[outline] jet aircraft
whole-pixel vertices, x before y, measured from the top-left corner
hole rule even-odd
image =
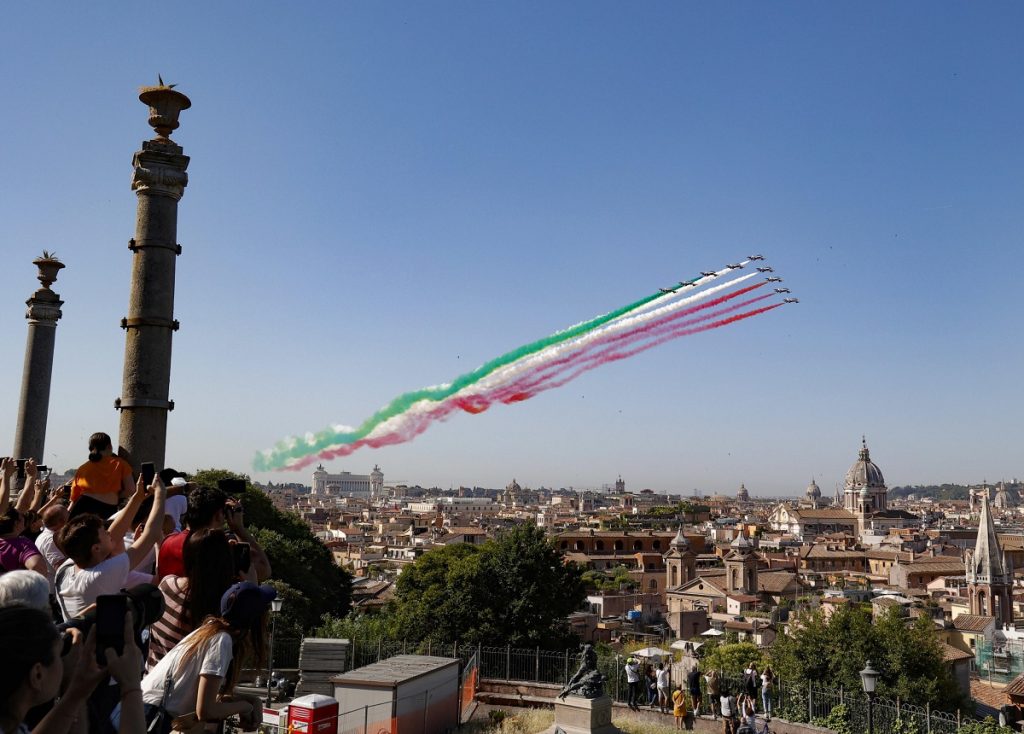
[[[706,271],[702,271],[701,274],[704,277],[716,277],[718,273],[714,272]]]
[[[733,264],[730,264],[726,267],[731,270],[738,269],[743,269],[744,265],[737,263]]]
[[[747,257],[747,259],[751,261],[762,261],[765,259],[763,255],[752,255]]]
[[[783,279],[780,277],[768,277],[764,280],[769,283],[774,282],[782,282]]]
[[[764,267],[759,267],[758,266],[757,271],[762,273],[769,272],[774,272],[773,268],[769,266],[762,266]]]
[[[799,300],[796,298],[787,298],[782,301],[785,303],[799,303]]]
[[[787,293],[791,293],[790,289],[786,288],[775,288],[775,293],[780,293],[778,294]]]

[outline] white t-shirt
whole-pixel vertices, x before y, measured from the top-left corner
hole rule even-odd
[[[640,674],[639,665],[627,663],[625,666],[625,670],[628,683],[640,682]]]
[[[670,671],[666,667],[657,672],[657,687],[667,689],[670,685]]]
[[[79,616],[86,607],[96,602],[97,597],[119,593],[121,589],[144,583],[153,583],[153,575],[135,572],[130,569],[130,561],[127,553],[122,553],[111,557],[88,569],[80,569],[69,559],[57,571],[55,576],[67,618]]]
[[[35,541],[37,547],[46,560],[48,565],[48,571],[47,576],[50,583],[51,593],[54,591],[54,575],[55,571],[66,559],[66,557],[55,544],[53,531],[45,527]]]
[[[203,627],[201,627],[185,637],[160,660],[143,679],[141,684],[144,703],[157,705],[161,703],[168,671],[172,669],[172,689],[165,706],[172,715],[179,716],[196,711],[199,683],[201,675],[211,675],[226,679],[233,653],[233,645],[230,635],[225,632],[218,633],[187,657],[183,655],[191,640]]]
[[[177,495],[166,498],[164,514],[173,517],[176,532],[181,530],[181,517],[187,509],[187,497],[183,495]]]

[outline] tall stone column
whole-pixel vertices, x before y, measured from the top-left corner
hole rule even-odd
[[[134,154],[132,186],[138,197],[135,237],[128,243],[133,255],[132,277],[128,313],[120,324],[126,332],[122,395],[114,404],[121,411],[119,443],[136,470],[141,462],[154,462],[158,471],[164,467],[167,420],[167,412],[173,409],[173,401],[169,400],[172,335],[179,327],[173,316],[176,257],[182,252],[177,242],[177,207],[188,181],[186,169],[190,160],[168,136],[179,126],[178,114],[192,105],[187,97],[161,82],[160,86],[143,88],[139,99],[151,109],[148,121],[157,133],[157,137],[142,143],[142,149]]]
[[[27,307],[28,332],[13,456],[17,458],[33,458],[39,463],[43,463],[43,457],[57,322],[62,314],[60,308],[64,303],[50,288],[63,264],[48,253],[33,261],[39,270],[37,277],[42,285],[26,302]]]

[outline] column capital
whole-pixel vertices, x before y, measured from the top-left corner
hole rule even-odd
[[[62,315],[60,308],[64,303],[57,294],[47,288],[39,288],[26,302],[27,308],[26,317],[31,324],[55,326]]]
[[[190,158],[184,155],[181,147],[170,141],[164,142],[152,140],[142,142],[142,149],[134,154],[132,163],[133,169],[131,188],[138,194],[166,196],[179,201],[189,181],[186,171]]]

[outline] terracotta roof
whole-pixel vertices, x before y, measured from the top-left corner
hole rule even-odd
[[[752,595],[738,594],[729,594],[727,598],[737,601],[741,603],[755,603],[759,601],[760,597]]]
[[[967,614],[961,614],[953,619],[953,627],[959,631],[982,632],[990,625],[994,623],[995,618],[991,616],[986,616]]]
[[[1011,694],[1019,696],[1024,696],[1024,673],[1021,673],[1008,684],[1006,686],[1002,691],[1009,696]]]
[[[942,644],[943,658],[945,662],[952,662],[973,659],[974,655],[970,653],[943,642]]]
[[[776,571],[774,572],[760,572],[758,575],[758,589],[763,592],[770,593],[781,593],[787,590],[788,587],[795,582],[799,584],[796,575],[787,571]]]
[[[976,713],[982,716],[995,715],[1002,706],[1010,702],[1004,688],[992,686],[988,681],[984,681],[972,674],[970,682],[970,696],[977,704]]]
[[[965,573],[965,567],[962,561],[939,561],[939,559],[928,559],[930,562],[925,563],[916,561],[912,563],[901,564],[901,567],[910,573],[933,573],[943,575],[961,575]]]
[[[872,604],[876,605],[884,609],[895,606],[900,606],[902,605],[900,601],[890,596],[882,596],[872,600]]]

